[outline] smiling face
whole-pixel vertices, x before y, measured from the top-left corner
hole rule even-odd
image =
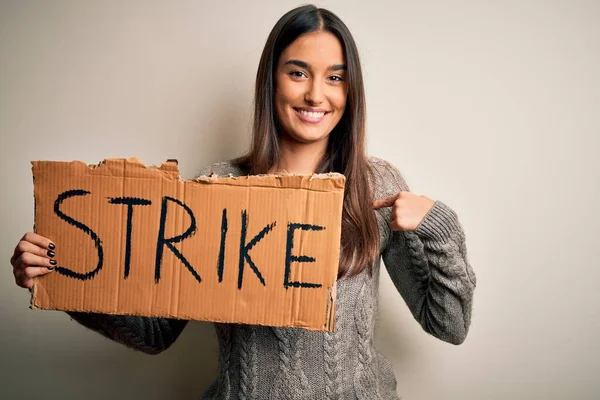
[[[343,50],[339,40],[329,32],[318,31],[302,35],[286,48],[280,57],[275,76],[275,108],[278,120],[283,130],[281,139],[302,143],[321,143],[325,149],[330,133],[340,120],[344,112],[347,97],[346,66]]]

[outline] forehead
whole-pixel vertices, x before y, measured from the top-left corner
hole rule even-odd
[[[285,49],[281,56],[280,63],[283,63],[290,59],[295,59],[304,61],[314,67],[328,67],[334,64],[345,64],[345,59],[341,43],[336,36],[329,32],[318,31],[305,34],[299,37]]]

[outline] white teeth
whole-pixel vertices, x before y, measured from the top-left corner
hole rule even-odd
[[[303,110],[299,110],[300,113],[307,116],[311,118],[320,118],[324,116],[325,112],[311,112]]]

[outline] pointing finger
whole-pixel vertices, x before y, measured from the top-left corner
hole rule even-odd
[[[397,199],[399,197],[400,193],[397,194],[384,199],[374,201],[373,204],[373,209],[378,209],[386,207],[391,207]]]

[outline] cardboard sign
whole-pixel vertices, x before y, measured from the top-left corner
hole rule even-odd
[[[35,232],[52,240],[56,245],[57,271],[36,279],[31,298],[32,308],[149,316],[302,328],[333,331],[335,293],[340,247],[342,206],[345,177],[339,174],[321,174],[309,176],[293,176],[201,177],[195,180],[180,180],[176,162],[168,162],[159,167],[147,167],[136,159],[109,159],[96,166],[89,166],[81,162],[34,161],[33,166],[35,209]]]

